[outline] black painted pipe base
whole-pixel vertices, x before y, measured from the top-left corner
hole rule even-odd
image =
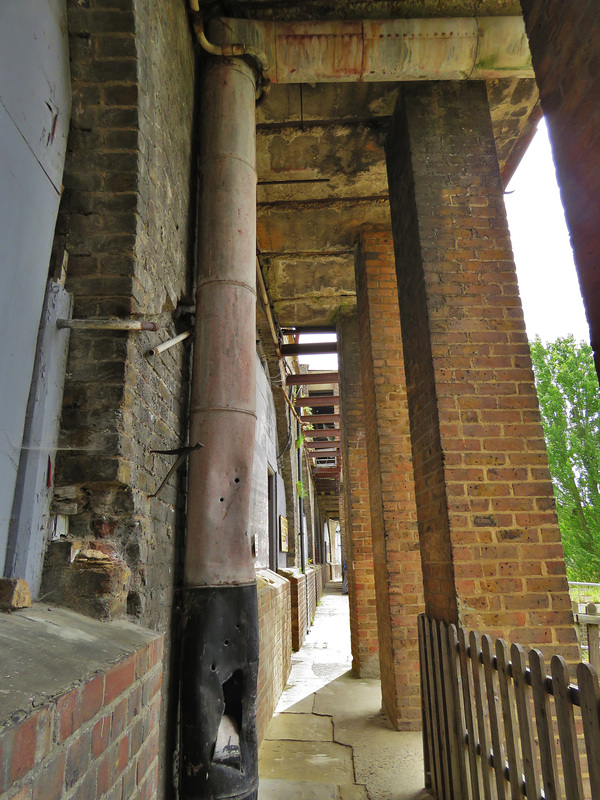
[[[185,590],[181,691],[181,759],[180,800],[256,800],[258,792],[258,752],[256,728],[256,711],[259,641],[256,584],[241,586],[204,587]]]

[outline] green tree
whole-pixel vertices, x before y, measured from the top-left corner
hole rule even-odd
[[[577,581],[600,582],[600,392],[594,365],[591,347],[583,342],[577,344],[572,336],[544,345],[538,337],[530,345],[545,437],[548,449],[549,465],[554,487],[560,528],[569,579]]]

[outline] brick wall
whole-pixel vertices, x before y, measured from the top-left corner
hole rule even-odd
[[[105,672],[97,673],[25,717],[0,727],[0,794],[8,800],[96,800],[122,798],[129,800],[151,800],[157,796],[159,740],[163,639],[159,637],[117,663]]]
[[[355,261],[360,330],[360,359],[365,398],[365,422],[368,449],[368,476],[379,636],[382,691],[384,708],[397,729],[419,729],[421,725],[417,617],[424,609],[423,588],[407,401],[393,244],[391,231],[367,228],[363,230]]]
[[[292,636],[291,620],[291,594],[289,581],[269,570],[259,570],[257,574],[257,581],[260,645],[260,657],[258,683],[257,714],[258,741],[262,741],[263,737],[288,678],[291,670]]]
[[[318,593],[320,568],[312,567],[308,567],[306,571],[307,614],[307,630],[312,624],[318,600]]]
[[[371,534],[371,518],[365,422],[366,416],[365,401],[361,379],[358,318],[355,314],[341,316],[337,323],[340,382],[341,444],[343,465],[344,523],[346,535],[348,558],[348,587],[351,637],[352,669],[358,677],[376,677],[379,673],[379,650],[373,564],[373,550]]]
[[[317,565],[308,568],[304,574],[297,570],[288,569],[279,571],[290,583],[291,608],[291,623],[292,649],[297,652],[301,648],[316,611],[316,607],[321,597],[323,591],[325,578],[325,568],[321,565]]]
[[[431,83],[403,87],[387,143],[388,171],[411,430],[414,473],[427,609],[431,614],[528,644],[550,645],[575,658],[576,649],[564,563],[507,223],[485,89],[477,83]]]
[[[190,294],[190,188],[192,164],[192,109],[194,89],[194,60],[184,4],[174,0],[156,9],[143,0],[116,5],[110,0],[93,0],[84,7],[76,1],[69,4],[70,45],[72,54],[73,110],[58,233],[69,255],[67,289],[74,294],[74,316],[131,316],[158,322],[161,334],[84,333],[72,335],[62,420],[62,451],[58,466],[55,509],[71,516],[71,533],[114,541],[133,571],[128,610],[150,625],[165,624],[170,606],[168,572],[172,565],[177,502],[176,483],[173,479],[157,499],[149,499],[172,464],[172,458],[151,454],[151,450],[176,446],[185,435],[185,399],[188,368],[185,348],[174,348],[150,361],[144,355],[150,345],[175,333],[174,308]]]
[[[178,447],[186,439],[187,419],[188,345],[180,345],[151,359],[145,357],[148,347],[181,331],[174,312],[180,302],[188,305],[193,294],[194,175],[193,110],[195,87],[195,59],[185,0],[170,0],[157,6],[145,0],[88,0],[67,0],[73,95],[73,108],[56,245],[69,253],[67,288],[74,296],[74,317],[132,317],[159,323],[160,333],[79,333],[72,335],[64,397],[53,511],[70,516],[70,537],[88,542],[90,550],[100,549],[107,561],[126,566],[131,573],[124,599],[128,612],[147,626],[165,632],[165,689],[168,684],[174,591],[179,576],[185,469],[173,476],[158,498],[150,498],[172,465],[173,457],[151,452]],[[79,607],[90,586],[59,579],[46,569],[45,590],[53,592],[53,602]],[[163,740],[163,766],[172,762]],[[101,596],[100,583],[92,591]]]
[[[600,252],[600,172],[596,167],[600,154],[600,85],[598,81],[598,66],[600,55],[600,9],[596,0],[581,0],[575,3],[566,3],[559,0],[521,0],[543,112],[548,124],[556,169],[591,334],[597,370],[600,376],[600,284],[597,279],[597,265]]]
[[[288,569],[280,573],[290,581],[291,604],[291,617],[292,649],[296,652],[300,650],[308,629],[307,616],[306,589],[306,576],[297,570],[292,570]]]

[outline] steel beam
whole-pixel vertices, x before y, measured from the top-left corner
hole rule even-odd
[[[295,408],[312,408],[332,406],[339,406],[340,402],[339,396],[319,396],[315,397],[302,397],[297,399],[294,404]]]
[[[284,344],[280,346],[280,351],[283,356],[313,355],[332,354],[337,353],[337,342],[304,343],[296,343]]]
[[[339,384],[339,376],[338,372],[324,372],[322,373],[299,374],[289,375],[286,378],[286,383],[288,386],[295,385],[320,385]]]
[[[301,415],[300,418],[303,423],[319,424],[339,422],[340,418],[340,414],[316,414],[312,415]]]

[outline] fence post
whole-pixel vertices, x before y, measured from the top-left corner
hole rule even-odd
[[[436,788],[433,764],[433,747],[431,726],[432,722],[427,673],[426,625],[427,617],[423,612],[418,617],[418,626],[420,661],[421,703],[423,726],[423,739],[424,771],[425,789],[436,795]]]
[[[586,626],[589,652],[589,663],[598,671],[600,671],[600,616],[597,607],[593,602],[586,605],[586,615],[590,616],[594,616],[598,618],[595,624],[587,622]]]

